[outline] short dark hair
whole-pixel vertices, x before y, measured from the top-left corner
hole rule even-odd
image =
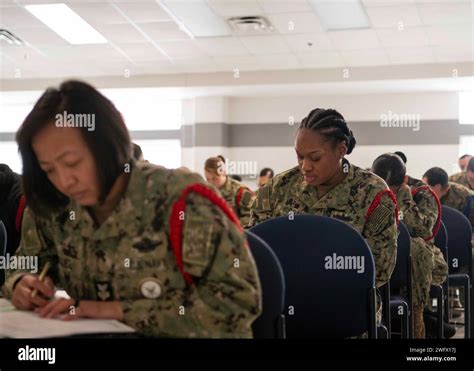
[[[220,159],[225,165],[226,160],[225,160],[224,156],[220,155],[215,156]]]
[[[393,153],[388,153],[381,155],[375,159],[372,165],[372,172],[377,175],[384,179],[389,186],[398,186],[402,184],[404,180],[406,173],[406,168],[404,163],[400,156]]]
[[[333,141],[334,144],[345,143],[347,147],[347,154],[350,154],[356,145],[356,141],[343,116],[337,111],[333,109],[328,109],[316,108],[309,113],[308,116],[303,119],[298,129],[309,129],[315,131]]]
[[[465,154],[463,155],[458,159],[461,160],[467,157],[471,157],[473,156],[469,154]]]
[[[64,81],[58,88],[48,88],[41,96],[25,119],[17,133],[16,137],[23,164],[23,188],[28,204],[35,213],[46,215],[59,210],[69,202],[68,198],[62,194],[55,188],[39,165],[37,157],[32,148],[33,137],[44,127],[49,123],[54,122],[56,115],[65,113],[72,114],[89,114],[95,116],[95,127],[93,131],[86,127],[78,127],[96,163],[98,180],[100,185],[100,195],[99,202],[103,202],[109,192],[117,177],[123,172],[124,166],[132,157],[132,148],[129,134],[121,114],[110,100],[89,84],[75,80]]]
[[[8,165],[4,164],[0,164],[0,202],[3,203],[7,197],[11,194],[12,189],[17,185],[19,185],[21,181],[21,177],[13,171]]]
[[[401,151],[397,151],[393,153],[397,155],[402,159],[402,160],[404,163],[405,164],[407,163],[407,159],[406,155],[402,152]]]
[[[242,177],[238,175],[234,175],[236,174],[232,175],[229,175],[229,177],[235,180],[240,182],[242,181]]]
[[[474,157],[472,157],[469,161],[466,167],[466,173],[467,171],[474,172]]]
[[[437,185],[441,185],[443,189],[444,188],[448,186],[449,179],[448,175],[446,171],[439,167],[433,167],[428,170],[427,170],[423,176],[423,178],[426,178],[428,185],[432,186],[433,187]]]
[[[259,174],[260,178],[262,176],[266,176],[268,172],[272,173],[270,174],[270,178],[273,178],[274,176],[274,171],[270,168],[266,167],[264,168],[260,171],[260,176]]]

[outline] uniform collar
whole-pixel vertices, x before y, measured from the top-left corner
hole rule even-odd
[[[342,166],[347,166],[348,170],[348,173],[344,180],[319,199],[318,198],[317,192],[315,187],[308,184],[303,180],[303,176],[300,172],[299,191],[300,199],[311,209],[315,209],[338,208],[340,205],[340,200],[336,197],[331,197],[334,193],[343,194],[350,194],[350,187],[355,176],[355,169],[353,165],[351,165],[347,159],[343,159]]]
[[[69,205],[68,210],[74,211],[75,215],[75,220],[73,220],[73,228],[80,231],[82,236],[96,240],[119,236],[121,232],[125,229],[130,232],[137,230],[139,221],[143,212],[144,200],[146,192],[146,181],[141,166],[134,161],[130,161],[130,176],[126,191],[115,208],[105,221],[97,228],[92,217],[86,208],[73,201]]]

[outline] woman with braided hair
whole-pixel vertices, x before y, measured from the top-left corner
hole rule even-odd
[[[348,223],[362,234],[372,251],[374,257],[376,272],[376,284],[378,288],[388,281],[395,266],[397,233],[396,203],[393,195],[383,180],[370,172],[353,165],[345,158],[355,147],[356,141],[343,116],[335,110],[318,108],[313,110],[302,121],[296,134],[295,147],[298,165],[271,178],[266,185],[259,189],[251,211],[250,227],[271,218],[293,214],[312,214],[336,218]]]

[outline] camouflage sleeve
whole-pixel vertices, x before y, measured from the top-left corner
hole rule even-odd
[[[246,227],[250,228],[266,220],[271,218],[273,216],[272,203],[271,201],[273,180],[270,180],[266,185],[260,188],[257,192],[250,209],[250,218],[249,222]]]
[[[48,261],[51,265],[47,275],[57,283],[57,269],[58,261],[53,242],[47,236],[48,228],[46,224],[39,221],[34,215],[31,210],[27,208],[23,216],[21,240],[20,245],[15,254],[19,263],[24,256],[23,261],[27,261],[33,259],[36,263],[33,270],[23,269],[10,269],[6,271],[6,279],[3,287],[3,291],[6,298],[11,299],[16,282],[23,276],[27,274],[39,274],[38,270],[40,270]]]
[[[368,244],[373,254],[376,272],[376,286],[380,287],[386,283],[390,278],[396,263],[397,236],[398,236],[395,211],[395,205],[386,192],[381,197],[380,202],[370,215],[366,215],[366,222],[362,233]]]
[[[239,191],[240,195],[238,195],[238,204],[239,216],[242,226],[248,226],[250,219],[250,208],[255,197],[254,193],[247,188],[241,188]]]
[[[245,235],[215,206],[206,199],[196,195],[188,195],[184,223],[182,248],[184,271],[192,275],[194,283],[186,288],[183,280],[183,290],[175,290],[164,295],[159,300],[143,299],[122,302],[124,313],[124,322],[148,335],[157,336],[221,338],[240,337],[252,337],[251,325],[261,312],[261,298],[260,285],[254,260],[246,244]]]
[[[409,231],[412,237],[420,237],[424,239],[429,238],[433,233],[433,229],[436,223],[438,216],[438,209],[436,201],[429,191],[423,190],[417,193],[416,197],[417,203],[413,198],[410,190],[406,188],[401,188],[397,194],[397,200],[401,214],[401,218]]]

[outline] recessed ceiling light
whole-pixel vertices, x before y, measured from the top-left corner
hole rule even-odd
[[[59,3],[57,4],[27,5],[24,7],[27,10],[61,37],[71,44],[98,44],[107,43],[106,39],[82,18],[65,4]]]
[[[193,38],[196,37],[206,37],[227,36],[231,36],[231,31],[225,20],[217,15],[213,11],[204,0],[183,1],[163,0],[158,0],[158,2],[163,9],[177,22],[181,29]]]
[[[359,0],[331,1],[309,0],[310,4],[316,12],[325,28],[328,30],[342,30],[353,29],[370,28],[370,22],[364,7]]]

